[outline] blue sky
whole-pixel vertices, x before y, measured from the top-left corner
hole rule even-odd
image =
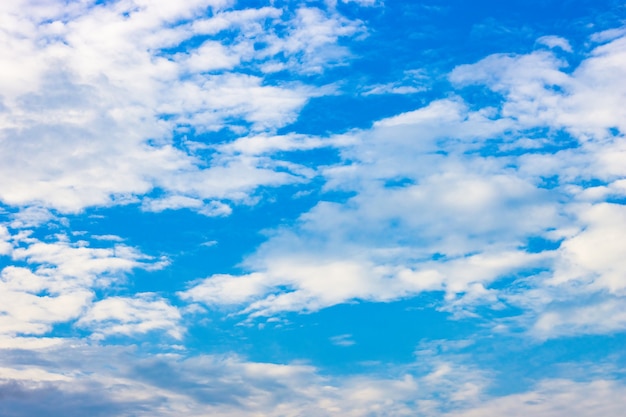
[[[618,1],[430,1],[328,0],[324,1],[144,0],[17,0],[0,4],[0,412],[9,417],[41,415],[144,416],[423,416],[430,417],[519,416],[618,417],[626,405],[626,252],[623,242],[626,235],[626,4]]]

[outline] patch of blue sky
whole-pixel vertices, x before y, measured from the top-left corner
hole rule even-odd
[[[348,92],[335,95],[312,98],[302,109],[296,121],[278,130],[279,134],[294,132],[305,134],[325,136],[335,134],[345,133],[353,129],[363,129],[370,128],[375,121],[414,109],[421,106],[426,100],[423,96],[429,93],[407,94],[380,94],[372,95],[354,94],[350,88]],[[353,77],[348,70],[345,77]]]
[[[547,378],[570,378],[580,382],[595,379],[601,373],[604,377],[620,379],[624,377],[622,370],[626,357],[619,347],[626,339],[625,334],[607,335],[594,335],[551,340],[540,343],[528,342],[519,337],[508,337],[494,338],[491,333],[486,332],[481,335],[478,331],[472,338],[472,343],[456,352],[457,354],[471,356],[473,362],[481,369],[490,369],[495,378],[487,390],[493,395],[502,396],[526,391],[539,380]]]
[[[315,168],[333,165],[341,163],[341,158],[337,149],[329,144],[329,146],[316,148],[309,150],[303,150],[281,151],[272,154],[272,159],[281,160],[316,169]],[[302,187],[311,188],[317,186],[313,180],[312,184],[303,184]],[[318,188],[319,186],[322,184],[317,184]]]
[[[582,42],[591,31],[598,31],[597,27],[592,29],[577,22],[598,19],[601,27],[613,27],[619,24],[619,14],[615,12],[618,2],[585,2],[574,6],[562,3],[535,1],[506,4],[496,1],[484,1],[469,3],[461,1],[445,2],[435,2],[424,3],[388,2],[383,13],[375,9],[360,11],[377,30],[372,32],[366,42],[354,44],[354,49],[367,59],[370,50],[368,64],[383,65],[390,70],[401,71],[409,63],[417,64],[417,68],[424,66],[435,66],[439,71],[447,72],[460,63],[476,61],[491,53],[523,53],[532,51],[536,39],[548,35],[559,35],[574,36],[573,41]],[[376,59],[384,54],[384,59]],[[354,65],[359,68],[358,60]],[[605,11],[613,10],[612,14]]]
[[[548,239],[543,236],[529,236],[526,240],[524,247],[523,245],[524,250],[530,253],[539,253],[545,251],[556,250],[560,245],[563,239]]]
[[[388,303],[353,302],[334,306],[309,314],[288,313],[276,319],[259,318],[248,322],[243,322],[240,314],[226,319],[216,314],[211,315],[214,319],[193,327],[191,339],[196,342],[189,347],[195,350],[221,352],[225,346],[237,351],[254,361],[287,362],[305,360],[325,368],[328,372],[346,374],[367,368],[380,370],[398,364],[413,362],[416,347],[422,339],[462,338],[471,336],[477,328],[474,324],[448,320],[449,314],[426,306],[438,305],[441,297],[436,293],[426,293],[414,298]],[[344,346],[333,344],[332,337],[348,333],[354,345]]]

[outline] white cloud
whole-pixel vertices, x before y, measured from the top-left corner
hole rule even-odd
[[[620,297],[604,297],[597,301],[584,300],[584,302],[561,306],[549,306],[538,314],[535,322],[530,329],[530,335],[542,340],[565,336],[573,336],[583,334],[608,334],[623,331],[626,327],[626,311],[624,299]]]
[[[198,34],[215,35],[225,30],[233,27],[242,30],[243,33],[251,37],[260,36],[265,30],[263,25],[264,19],[279,19],[283,13],[282,9],[271,7],[262,7],[258,9],[230,10],[225,10],[215,15],[208,18],[201,18],[194,20],[191,24],[193,32]]]
[[[126,297],[110,297],[95,302],[86,313],[81,316],[77,323],[78,326],[90,329],[96,338],[102,338],[107,336],[120,334],[130,336],[156,331],[163,331],[177,339],[182,338],[183,330],[179,323],[181,316],[177,308],[171,305],[164,299],[149,293],[137,293],[132,298]]]
[[[97,240],[108,241],[121,242],[125,240],[119,236],[115,235],[91,235],[91,238]]]
[[[32,337],[0,336],[0,349],[23,349],[31,351],[35,351],[65,344],[68,341],[64,338],[56,337]]]
[[[7,289],[5,285],[1,285],[0,290],[5,301],[0,309],[2,313],[0,320],[2,333],[10,335],[22,334],[33,335],[43,334],[51,330],[53,324],[67,322],[79,316],[92,299],[93,295],[91,291],[83,289],[73,289],[54,296],[41,296],[27,292],[22,289],[16,290]],[[13,280],[15,274],[5,274],[4,268],[2,279]]]
[[[219,151],[225,154],[266,155],[281,151],[285,152],[303,150],[308,150],[325,147],[334,147],[342,145],[341,138],[323,138],[292,134],[286,135],[258,135],[243,137],[231,142],[218,147]]]
[[[201,214],[211,217],[229,215],[232,210],[229,206],[223,203],[216,201],[205,202],[199,199],[178,195],[173,195],[167,197],[156,199],[144,199],[142,206],[142,209],[146,211],[159,212],[166,210],[175,210],[185,208],[196,209],[200,215]]]
[[[550,48],[559,48],[566,52],[573,52],[572,48],[569,42],[565,39],[561,37],[548,35],[549,36],[544,36],[538,39],[537,42]]]
[[[0,379],[5,380],[34,382],[38,382],[69,381],[72,379],[65,375],[46,372],[45,370],[36,368],[19,369],[4,368],[0,368]]]
[[[409,70],[404,72],[403,78],[394,82],[383,84],[379,84],[368,86],[362,94],[366,96],[368,95],[387,94],[413,94],[425,91],[428,89],[429,78],[422,70]]]
[[[375,85],[371,87],[362,94],[365,95],[392,94],[413,94],[425,91],[425,88],[410,86],[403,85],[396,83],[391,83],[389,84]]]
[[[347,347],[355,345],[356,343],[352,338],[352,334],[340,334],[342,335],[337,335],[330,338],[331,343],[335,345],[343,347]]]
[[[64,345],[28,352],[29,356],[21,357],[20,352],[10,351],[0,359],[0,369],[5,370],[4,384],[0,384],[0,393],[9,391],[12,383],[21,382],[13,391],[11,408],[15,416],[32,415],[37,405],[50,406],[51,413],[76,414],[88,405],[95,415],[112,415],[119,408],[140,416],[203,416],[208,414],[218,416],[249,416],[261,414],[271,416],[300,415],[330,416],[339,414],[356,417],[380,414],[406,416],[427,410],[426,404],[437,409],[446,402],[464,403],[468,400],[462,396],[473,383],[481,391],[482,376],[454,363],[439,364],[420,373],[409,367],[391,370],[384,374],[346,375],[339,377],[324,376],[316,367],[300,363],[280,364],[249,361],[237,356],[204,355],[186,358],[177,353],[159,354],[141,358],[129,347],[101,346],[67,341]],[[89,394],[90,390],[101,393],[97,402]],[[55,396],[46,395],[46,390],[54,388]],[[36,363],[46,363],[46,370]],[[13,360],[21,361],[21,365],[13,364]],[[52,407],[50,401],[61,402]],[[76,371],[76,364],[80,364],[80,371]],[[70,397],[73,401],[59,401]]]
[[[23,228],[36,227],[43,224],[48,223],[54,220],[57,220],[50,210],[39,207],[28,207],[19,211],[13,215],[13,220],[10,224],[12,228],[16,228],[18,229]]]
[[[415,295],[425,291],[445,291],[448,295],[448,310],[454,312],[470,308],[475,304],[488,304],[498,309],[501,303],[496,292],[484,288],[498,278],[524,268],[545,264],[546,256],[517,252],[494,252],[453,259],[446,262],[425,261],[420,263],[408,261],[391,250],[386,254],[381,250],[361,248],[363,255],[352,260],[338,259],[349,255],[309,254],[308,258],[303,256],[301,252],[290,252],[281,246],[276,249],[280,252],[263,259],[263,266],[257,266],[264,271],[239,276],[225,275],[215,275],[193,284],[191,288],[179,294],[183,299],[202,303],[212,307],[246,305],[242,312],[253,316],[270,316],[285,311],[313,311],[354,300],[377,301],[388,301]],[[389,263],[375,263],[365,258],[367,249],[371,252],[370,256],[379,261],[383,259]],[[303,244],[297,241],[292,242],[293,247]],[[346,250],[338,246],[336,250]]]
[[[534,390],[518,394],[514,394],[491,400],[472,409],[445,414],[446,417],[473,417],[499,415],[504,415],[513,417],[533,415],[539,417],[555,417],[565,415],[575,417],[591,417],[599,415],[614,417],[620,416],[625,405],[624,397],[626,388],[618,382],[607,380],[599,380],[588,382],[576,382],[565,380],[544,380]]]
[[[343,162],[320,170],[325,180],[324,191],[339,191],[352,194],[342,202],[321,201],[289,228],[276,229],[258,251],[243,262],[247,274],[209,276],[180,294],[184,298],[212,306],[235,305],[250,316],[273,315],[285,311],[310,311],[353,300],[384,301],[411,296],[423,291],[444,291],[446,295],[440,308],[459,317],[471,316],[476,305],[502,309],[510,305],[525,309],[517,321],[535,337],[545,338],[584,333],[608,333],[623,330],[624,320],[620,305],[624,294],[622,205],[603,202],[607,199],[624,197],[624,109],[620,75],[626,67],[624,52],[625,38],[618,34],[596,49],[573,70],[548,50],[522,55],[494,55],[475,64],[457,67],[449,77],[457,85],[480,84],[502,94],[502,103],[471,110],[459,96],[432,102],[424,107],[376,122],[371,129],[346,133],[328,141],[339,149]],[[230,151],[250,145],[252,154],[315,143],[313,138],[286,137],[252,137],[233,143]],[[514,277],[520,272],[527,275],[504,289],[491,288],[502,277]],[[528,249],[528,240],[545,239],[551,249]],[[555,184],[546,187],[545,178],[555,178]],[[545,38],[539,42],[554,42],[563,40]]]
[[[581,207],[577,213],[581,223],[581,232],[565,240],[559,250],[559,257],[551,283],[557,285],[574,281],[591,284],[590,287],[599,290],[606,290],[610,293],[620,295],[626,295],[626,282],[624,278],[626,271],[626,249],[621,243],[626,230],[626,207],[618,204],[601,203],[593,205]]]
[[[214,276],[210,279],[204,280],[194,285],[191,289],[180,294],[181,298],[196,301],[201,301],[207,304],[212,304],[216,305],[225,304],[237,304],[246,302],[266,292],[269,284],[264,283],[265,275],[256,273],[242,277],[234,278],[229,275],[218,275]]]
[[[507,302],[525,308],[525,314],[518,318],[522,326],[527,326],[530,335],[542,340],[565,336],[584,334],[603,334],[623,331],[626,327],[626,315],[623,308],[626,285],[623,278],[626,268],[623,260],[625,255],[621,243],[626,224],[623,206],[609,203],[583,204],[574,207],[578,230],[570,231],[557,250],[553,252],[553,260],[549,271],[527,279],[521,288],[513,287],[504,291]]]
[[[592,34],[590,38],[593,42],[602,43],[610,41],[626,35],[626,27],[621,27],[619,28],[613,28],[609,29],[596,33]]]
[[[147,354],[134,346],[106,346],[69,339],[44,346],[23,345],[20,349],[4,348],[0,357],[0,393],[4,394],[3,403],[16,416],[36,415],[45,408],[50,416],[77,415],[88,409],[91,415],[112,415],[128,413],[139,416],[165,417],[176,416],[252,416],[260,414],[271,416],[297,415],[332,416],[339,414],[354,417],[377,415],[412,416],[416,414],[427,416],[466,417],[488,415],[536,415],[542,417],[560,416],[564,411],[575,417],[587,417],[599,412],[609,417],[621,416],[625,386],[601,375],[581,381],[566,379],[542,379],[520,392],[498,396],[489,395],[487,388],[496,382],[493,374],[466,363],[467,357],[458,353],[471,342],[465,341],[450,342],[436,341],[421,343],[415,362],[403,365],[380,366],[381,371],[362,372],[358,374],[327,375],[318,368],[301,362],[287,363],[254,362],[235,355],[209,355],[185,356],[175,351]]]
[[[287,79],[271,82],[259,75],[261,67],[286,61],[286,71],[317,72],[346,58],[346,51],[335,45],[341,37],[356,35],[361,24],[315,8],[301,8],[293,15],[276,8],[229,10],[230,2],[201,0],[175,5],[158,2],[114,1],[95,5],[61,2],[17,2],[0,10],[6,23],[0,44],[2,104],[4,109],[0,114],[2,146],[0,200],[9,205],[54,208],[62,212],[78,212],[87,207],[133,203],[156,187],[184,198],[206,200],[218,199],[247,200],[258,186],[274,186],[297,181],[293,176],[277,173],[263,160],[231,157],[226,172],[215,152],[195,153],[170,146],[178,127],[190,125],[199,132],[216,131],[228,126],[246,132],[272,131],[295,120],[298,111],[312,95],[322,94],[321,90]],[[195,46],[186,42],[198,34],[215,34],[228,29],[236,33]],[[205,214],[228,211],[198,204],[195,208]],[[277,29],[280,25],[290,28],[285,33]],[[211,7],[211,17],[206,16],[206,9]]]
[[[239,57],[235,55],[231,55],[226,47],[218,42],[214,41],[207,41],[191,54],[187,62],[189,69],[193,72],[204,72],[219,69],[228,69],[232,68],[239,63]]]
[[[528,236],[538,235],[561,222],[555,197],[505,167],[510,161],[464,154],[483,140],[511,126],[509,121],[490,121],[487,111],[470,112],[459,99],[437,101],[424,108],[377,122],[372,130],[351,133],[330,141],[342,145],[341,155],[352,164],[324,168],[327,189],[357,192],[344,203],[321,202],[302,216],[293,229],[280,229],[243,264],[254,273],[240,276],[218,275],[208,278],[181,294],[184,298],[210,305],[246,304],[244,311],[253,315],[271,315],[283,311],[314,310],[353,300],[387,301],[417,294],[422,291],[445,290],[453,301],[456,294],[464,293],[466,301],[473,297],[496,305],[499,301],[484,287],[501,276],[547,263],[547,256],[528,254],[519,248]],[[439,155],[434,152],[442,146],[450,155]]]
[[[94,7],[62,2],[32,3],[23,1],[0,6],[9,23],[0,34],[0,88],[5,92],[0,120],[0,199],[8,205],[29,207],[13,217],[12,228],[34,227],[53,219],[51,208],[74,213],[91,206],[136,203],[149,212],[187,208],[208,216],[228,215],[231,202],[252,203],[255,188],[306,181],[318,174],[326,181],[322,192],[346,192],[345,202],[321,201],[293,224],[268,233],[269,240],[243,262],[241,275],[216,274],[194,282],[179,297],[213,307],[232,306],[251,317],[273,315],[286,311],[311,311],[354,300],[389,301],[433,290],[446,293],[439,308],[458,317],[471,316],[473,307],[506,308],[505,303],[525,309],[516,322],[537,338],[622,331],[626,325],[623,238],[626,233],[626,211],[604,199],[624,196],[624,163],[626,38],[620,30],[595,36],[598,45],[577,68],[564,70],[568,64],[546,49],[523,55],[496,55],[454,70],[449,79],[459,87],[477,83],[502,95],[502,102],[477,110],[464,103],[461,94],[376,122],[372,128],[329,138],[275,134],[276,129],[294,120],[308,98],[323,91],[297,83],[270,82],[260,74],[275,71],[314,74],[345,61],[350,53],[336,42],[342,37],[364,33],[359,23],[316,8],[301,8],[293,15],[274,8],[221,12],[228,2],[110,2]],[[29,400],[53,391],[89,403],[88,387],[110,394],[102,407],[143,403],[136,415],[297,415],[303,410],[320,415],[414,415],[416,409],[439,416],[442,402],[465,405],[459,416],[523,413],[549,417],[561,410],[582,417],[625,389],[613,382],[545,381],[532,391],[483,402],[485,379],[452,362],[438,361],[426,375],[366,376],[332,380],[310,365],[255,363],[234,357],[181,358],[167,353],[133,366],[102,354],[107,348],[71,347],[85,361],[84,374],[72,374],[64,363],[50,360],[50,369],[14,366],[3,358],[5,380],[59,381],[60,385],[21,384],[17,390]],[[0,328],[9,338],[0,339],[0,346],[15,347],[17,339],[66,361],[68,347],[50,339],[10,338],[14,335],[45,335],[55,324],[75,321],[99,338],[159,331],[181,339],[180,311],[158,295],[144,294],[95,300],[94,290],[120,281],[134,268],[160,268],[166,264],[123,244],[97,249],[59,235],[56,240],[38,240],[24,232],[15,236],[0,225],[0,253],[21,264],[5,267],[0,274]],[[179,125],[189,125],[200,132],[220,130],[232,121],[244,136],[227,144],[174,147],[169,141]],[[274,153],[334,146],[343,161],[315,170],[274,158]],[[196,34],[216,34],[234,28],[249,35],[220,43],[212,40],[186,51],[168,52]],[[491,286],[501,278],[541,268],[503,291]],[[544,238],[560,247],[531,254],[526,244],[530,238]],[[553,132],[571,134],[572,143],[554,153]],[[567,50],[567,40],[546,36],[537,42]],[[585,396],[581,408],[569,409],[573,394]],[[602,415],[617,416],[619,410],[607,404]],[[35,400],[19,404],[31,416]],[[342,334],[331,341],[346,345],[352,340]],[[536,139],[528,132],[535,128],[549,132]],[[213,17],[205,18],[200,11],[213,4]],[[556,175],[555,186],[547,187],[542,180]],[[241,63],[257,75],[236,72]],[[162,198],[144,197],[157,187]],[[374,87],[392,92],[397,84]],[[286,36],[271,29],[280,22]],[[119,367],[114,373],[102,363]]]
[[[108,248],[90,248],[83,242],[71,243],[65,235],[58,236],[56,241],[45,242],[32,238],[18,235],[11,238],[12,249],[10,253],[13,260],[24,264],[6,265],[0,273],[0,295],[4,301],[0,307],[0,317],[2,333],[8,335],[42,335],[51,330],[53,324],[69,322],[79,318],[91,304],[95,296],[94,290],[124,281],[125,274],[136,268],[153,269],[163,267],[166,261],[153,259],[128,246],[118,244]]]
[[[73,244],[67,241],[62,240],[51,243],[38,241],[28,242],[28,246],[15,248],[12,255],[14,259],[24,261],[32,265],[37,265],[35,272],[53,277],[56,276],[75,280],[80,283],[91,283],[97,278],[106,281],[107,276],[113,277],[117,274],[127,272],[136,267],[162,267],[158,263],[154,264],[151,258],[126,245],[117,244],[111,248],[89,248],[80,243]],[[57,285],[71,285],[71,281],[59,279]]]
[[[556,417],[566,413],[575,417],[593,417],[599,412],[608,417],[622,416],[624,387],[617,382],[600,379],[588,382],[577,382],[563,379],[543,380],[529,391],[493,398],[484,398],[480,378],[468,378],[468,369],[459,369],[453,364],[439,364],[427,375],[415,375],[408,372],[389,377],[372,375],[329,378],[321,375],[316,368],[305,365],[249,362],[237,357],[203,356],[185,359],[174,354],[138,360],[130,352],[115,348],[77,346],[71,348],[74,356],[71,363],[55,349],[35,356],[55,364],[45,371],[35,365],[17,369],[6,363],[2,368],[5,379],[0,388],[4,393],[13,392],[7,399],[15,416],[34,415],[41,408],[47,408],[50,416],[76,414],[87,410],[98,415],[112,415],[122,411],[140,416],[166,417],[179,415],[194,416],[212,415],[225,417],[262,415],[273,416],[298,415],[331,416],[339,414],[354,417],[377,415],[412,416],[417,412],[426,416],[467,417],[493,415]],[[77,361],[84,365],[80,373],[68,371]],[[102,393],[95,399],[89,391]],[[112,371],[116,371],[125,376],[113,376]],[[453,405],[456,411],[446,412]]]
[[[363,33],[364,29],[358,21],[351,21],[339,15],[332,13],[328,13],[316,8],[299,8],[296,12],[294,18],[290,23],[289,36],[283,39],[268,39],[269,45],[266,52],[275,55],[281,50],[288,54],[286,62],[282,61],[274,61],[265,66],[265,71],[272,72],[287,69],[305,73],[320,73],[327,65],[341,65],[350,54],[347,48],[339,45],[337,41],[342,37],[351,36]]]
[[[6,226],[0,224],[0,255],[7,255],[11,253],[13,248],[10,242],[11,238],[11,235]]]
[[[573,72],[567,73],[560,70],[568,64],[557,58],[551,52],[539,51],[526,55],[493,55],[475,64],[458,66],[450,75],[450,79],[459,85],[482,83],[495,91],[503,94],[506,99],[502,108],[502,115],[512,117],[529,126],[548,126],[558,129],[563,127],[582,141],[589,139],[603,139],[607,136],[609,128],[618,128],[621,132],[625,132],[623,101],[626,91],[620,80],[626,64],[626,37],[620,36],[607,43],[599,46],[592,50],[589,58],[583,60]]]

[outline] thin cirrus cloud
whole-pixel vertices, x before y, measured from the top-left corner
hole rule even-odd
[[[129,0],[64,2],[24,0],[0,4],[0,216],[0,414],[12,416],[48,415],[177,416],[315,415],[467,417],[492,414],[552,416],[622,415],[624,391],[622,340],[626,327],[623,236],[626,232],[624,147],[626,31],[608,23],[618,9],[611,2],[598,17],[579,4],[575,30],[562,21],[536,20],[513,4],[510,11],[483,2],[471,12],[455,2],[443,9],[425,3],[412,8],[395,1],[350,0],[310,2],[199,0],[184,2]],[[507,35],[511,48],[490,49],[489,38]],[[458,47],[473,47],[469,62],[455,56]]]

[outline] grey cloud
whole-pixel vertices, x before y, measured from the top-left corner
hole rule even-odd
[[[117,401],[108,397],[107,388],[96,384],[90,384],[80,387],[79,391],[75,392],[65,389],[53,383],[45,383],[33,384],[14,381],[0,384],[0,414],[7,417],[21,417],[44,416],[56,417],[79,416],[99,416],[132,417],[146,414],[148,410],[158,408],[159,400],[153,400],[153,405],[142,401]]]

